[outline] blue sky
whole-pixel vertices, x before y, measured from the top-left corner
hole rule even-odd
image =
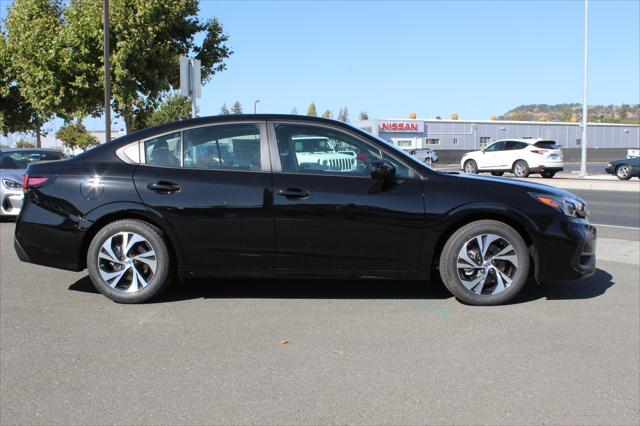
[[[259,99],[258,112],[288,113],[295,107],[302,114],[313,100],[320,113],[329,107],[336,115],[340,107],[347,105],[353,119],[363,109],[372,117],[404,117],[415,111],[419,117],[448,116],[455,111],[463,119],[487,119],[493,114],[499,115],[520,104],[582,102],[584,1],[413,1],[409,2],[363,1],[344,2],[334,1],[295,2],[291,1],[202,1],[200,14],[206,18],[217,16],[222,21],[235,54],[228,60],[228,70],[216,76],[204,87],[199,103],[201,115],[217,114],[222,104],[240,101],[247,112],[252,112],[254,100]],[[640,103],[640,1],[590,1],[590,84],[589,104]],[[99,120],[90,120],[89,127],[99,128]]]

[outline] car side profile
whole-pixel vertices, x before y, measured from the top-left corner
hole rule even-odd
[[[564,167],[562,151],[553,141],[538,139],[510,139],[506,140],[499,140],[478,151],[473,151],[465,154],[461,160],[460,167],[464,172],[473,174],[489,172],[495,176],[501,176],[506,172],[511,172],[517,177],[526,178],[532,173],[538,173],[545,178],[553,178],[557,172],[562,171]]]
[[[428,164],[429,162],[433,163],[438,162],[438,156],[436,152],[430,148],[419,148],[421,149],[410,150],[410,154],[416,157],[420,160]]]
[[[632,177],[640,177],[640,157],[633,157],[618,160],[614,160],[608,163],[607,167],[605,169],[606,173],[615,175],[618,179],[623,180],[628,180]]]
[[[541,282],[585,277],[595,272],[595,228],[588,221],[585,203],[573,194],[544,185],[435,171],[385,141],[342,122],[312,117],[281,115],[236,115],[189,119],[135,132],[101,145],[69,160],[29,165],[24,181],[25,201],[16,223],[15,248],[20,260],[75,271],[87,268],[94,287],[112,300],[124,303],[141,303],[158,296],[175,277],[250,277],[408,279],[428,281],[440,277],[448,290],[464,303],[483,305],[504,303],[516,296],[530,276]],[[326,160],[339,154],[355,160],[354,167]],[[328,147],[310,149],[303,141],[320,142]]]

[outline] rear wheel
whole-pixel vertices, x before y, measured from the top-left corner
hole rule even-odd
[[[172,265],[167,245],[162,232],[158,228],[140,220],[125,219],[114,222],[106,226],[97,233],[90,244],[87,256],[87,264],[90,277],[96,289],[109,298],[120,303],[140,303],[145,302],[160,294],[171,280]]]
[[[629,180],[631,177],[631,170],[629,165],[627,164],[621,164],[616,167],[615,172],[618,179],[623,180]]]
[[[528,177],[529,173],[529,168],[526,162],[522,160],[519,160],[514,163],[512,171],[515,176],[517,177],[524,178]]]
[[[545,172],[541,172],[541,176],[544,178],[553,178],[555,176],[556,172],[548,171],[543,171]]]
[[[477,163],[473,160],[469,160],[464,163],[464,169],[465,173],[476,174],[478,173],[478,168]]]
[[[494,176],[503,176],[504,172],[492,172],[490,173]]]
[[[441,277],[446,287],[458,300],[471,305],[493,305],[507,302],[518,294],[527,280],[529,267],[529,252],[525,242],[518,232],[504,223],[492,220],[481,220],[463,226],[448,239],[442,251],[439,264]]]

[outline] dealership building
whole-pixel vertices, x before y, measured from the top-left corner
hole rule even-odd
[[[507,138],[530,139],[542,138],[556,141],[563,149],[565,160],[570,161],[579,159],[581,147],[582,126],[576,123],[508,121],[417,119],[370,119],[353,122],[353,125],[388,141],[399,147],[407,150],[428,147],[438,152],[440,159],[447,161],[456,161],[460,159],[463,152],[480,149],[494,141]],[[640,149],[640,125],[592,123],[587,126],[588,136],[588,156],[590,161],[607,160],[626,157],[627,149]]]

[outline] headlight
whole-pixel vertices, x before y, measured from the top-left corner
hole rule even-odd
[[[533,198],[540,202],[556,209],[564,213],[565,215],[570,217],[585,218],[587,215],[586,205],[577,199],[569,197],[554,196],[543,194],[538,194],[532,193]]]
[[[22,184],[16,181],[9,179],[3,178],[2,181],[2,183],[6,188],[11,189],[18,189],[22,188]]]

